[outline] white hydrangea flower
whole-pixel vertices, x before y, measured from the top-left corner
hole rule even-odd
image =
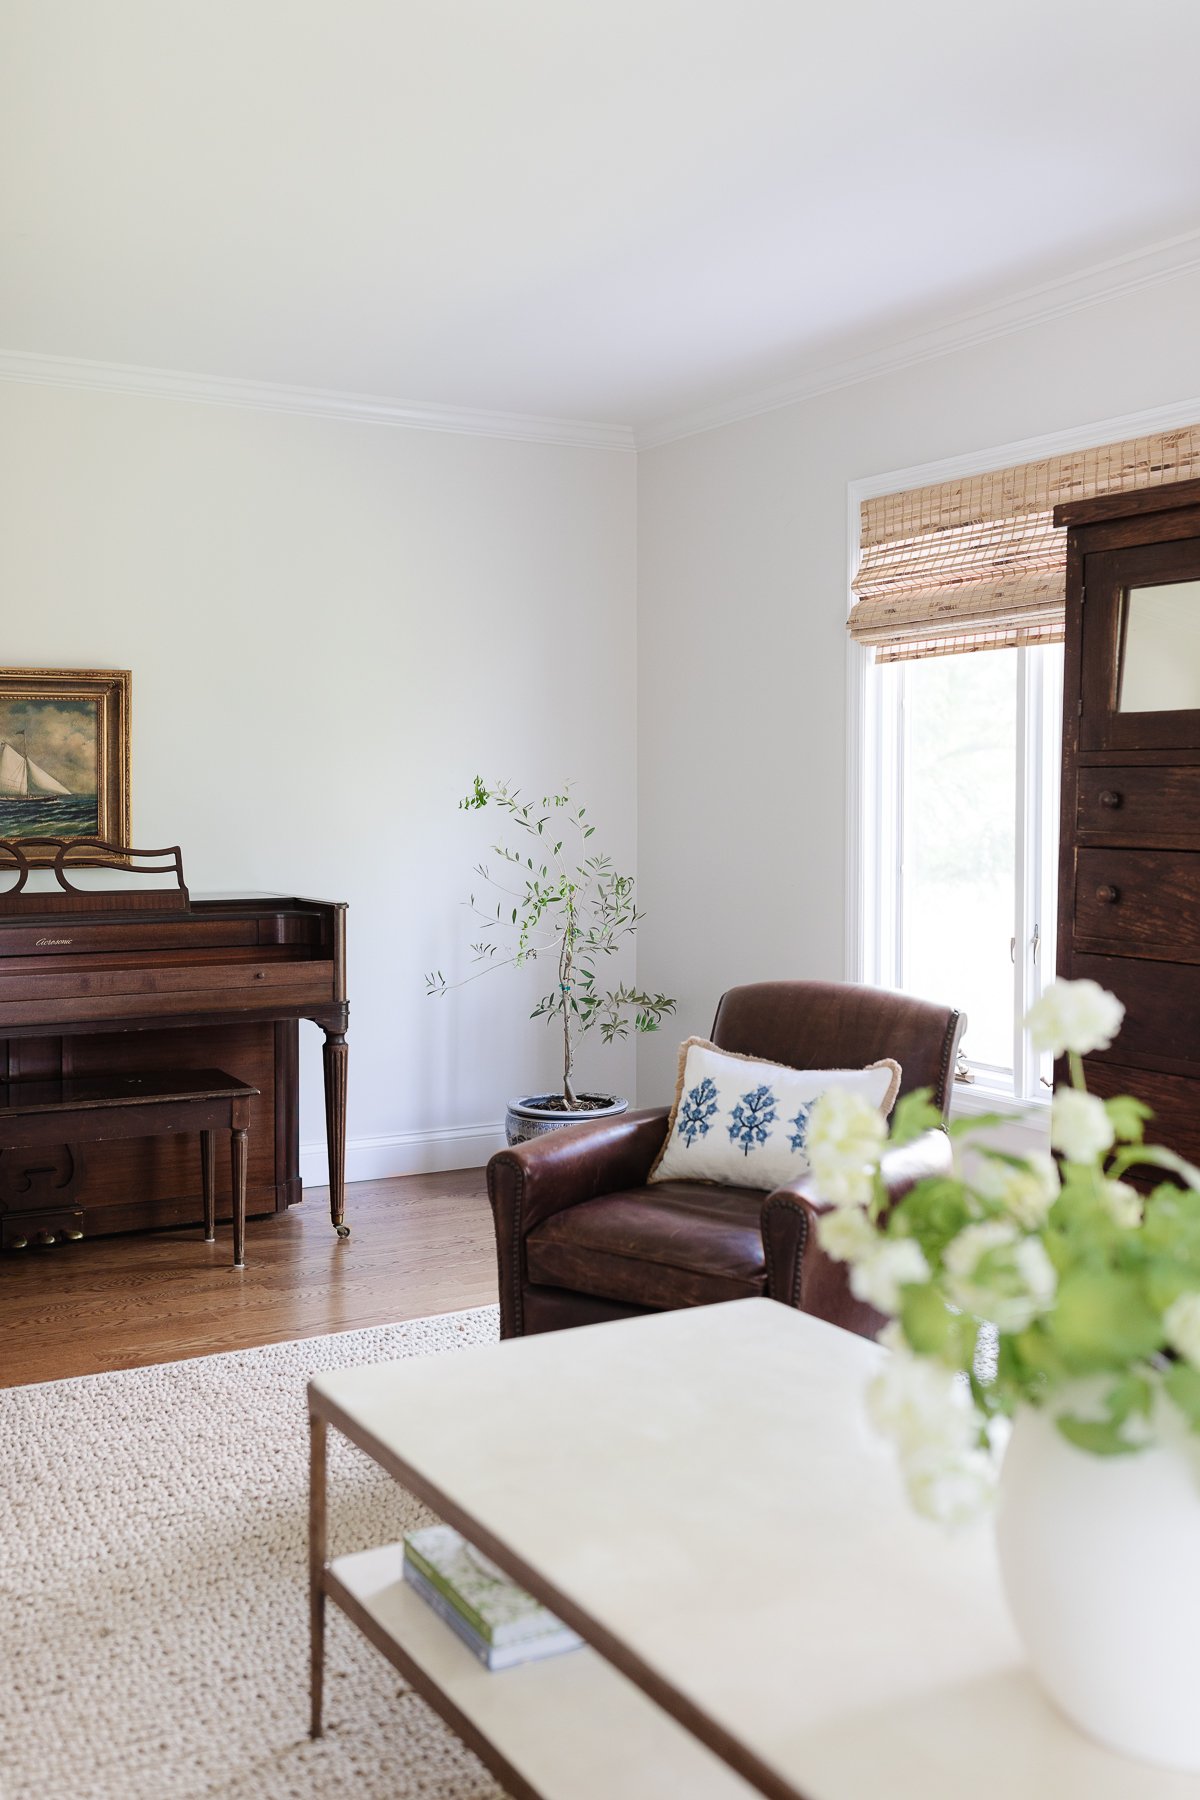
[[[1200,1293],[1193,1292],[1182,1295],[1166,1310],[1163,1320],[1164,1329],[1168,1342],[1192,1365],[1200,1367]]]
[[[911,1351],[902,1326],[898,1319],[890,1319],[880,1330],[875,1341],[883,1347],[891,1351]]]
[[[952,1531],[974,1524],[988,1511],[994,1499],[997,1480],[997,1465],[988,1451],[978,1448],[947,1457],[918,1455],[902,1458],[901,1467],[910,1501],[917,1512]]]
[[[874,1233],[873,1245],[862,1260],[856,1261],[850,1276],[851,1293],[858,1299],[885,1313],[896,1313],[900,1307],[900,1291],[904,1286],[927,1281],[930,1273],[926,1258],[913,1238],[886,1238]]]
[[[1124,1228],[1133,1229],[1140,1225],[1143,1217],[1143,1198],[1130,1184],[1118,1180],[1106,1179],[1101,1185],[1101,1197],[1114,1222]]]
[[[887,1123],[879,1111],[860,1096],[845,1088],[832,1087],[818,1098],[809,1116],[806,1149],[814,1182],[821,1199],[839,1206],[868,1204],[872,1193],[872,1177],[887,1137]]]
[[[852,1262],[870,1255],[878,1239],[878,1232],[860,1205],[836,1207],[818,1218],[816,1230],[818,1242],[823,1250],[835,1261]]]
[[[1037,1049],[1058,1056],[1071,1052],[1083,1055],[1108,1047],[1118,1033],[1125,1011],[1124,1004],[1097,983],[1088,979],[1073,981],[1058,979],[1051,984],[1030,1010],[1025,1021]]]
[[[1000,1202],[1019,1225],[1028,1230],[1035,1230],[1043,1223],[1060,1192],[1060,1180],[1056,1162],[1048,1152],[1030,1152],[1019,1164],[1006,1162],[990,1156],[980,1156],[971,1176],[972,1185],[980,1195]]]
[[[1051,1145],[1070,1161],[1076,1163],[1091,1163],[1111,1149],[1115,1140],[1114,1128],[1101,1100],[1093,1095],[1067,1087],[1057,1089],[1052,1101],[1050,1136]]]
[[[892,1322],[879,1336],[893,1350],[885,1365],[872,1380],[867,1391],[867,1411],[876,1429],[895,1443],[910,1500],[918,1512],[952,1529],[975,1520],[993,1498],[996,1471],[995,1458],[980,1442],[982,1424],[965,1376],[929,1359],[915,1355],[906,1347],[900,1327]]]
[[[1015,1224],[1005,1220],[989,1220],[967,1226],[942,1252],[949,1299],[963,1310],[994,1325],[1001,1331],[1020,1331],[1052,1304],[1057,1284],[1055,1271],[1039,1238],[1020,1235]]]
[[[867,1387],[867,1412],[877,1431],[893,1440],[904,1459],[921,1455],[937,1459],[949,1459],[966,1453],[978,1439],[979,1421],[966,1379],[941,1364],[903,1349],[894,1349]]]

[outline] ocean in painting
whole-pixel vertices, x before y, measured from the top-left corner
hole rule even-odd
[[[93,794],[80,794],[40,801],[14,800],[0,797],[0,838],[57,837],[76,837],[96,834],[98,826],[97,796]]]

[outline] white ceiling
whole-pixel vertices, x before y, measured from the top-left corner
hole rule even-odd
[[[640,425],[775,383],[1200,226],[1200,6],[1193,0],[1013,0],[844,0],[840,7],[803,0],[4,0],[0,12],[0,347],[473,408]]]

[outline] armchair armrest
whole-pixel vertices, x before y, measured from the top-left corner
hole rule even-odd
[[[557,1212],[606,1193],[643,1186],[665,1137],[670,1109],[656,1108],[552,1131],[492,1155],[487,1167],[487,1187],[495,1225],[499,1274],[502,1337],[517,1335],[522,1331],[521,1295],[526,1276],[524,1240],[528,1232]]]
[[[862,1335],[874,1338],[886,1322],[885,1316],[850,1292],[848,1265],[830,1259],[818,1244],[815,1227],[821,1214],[830,1210],[809,1177],[772,1192],[763,1208],[762,1222],[768,1296]],[[950,1173],[953,1155],[948,1135],[941,1129],[926,1133],[905,1146],[884,1152],[880,1170],[891,1205],[897,1202],[921,1179]]]

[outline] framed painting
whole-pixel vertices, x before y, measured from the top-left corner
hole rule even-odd
[[[109,843],[130,844],[130,718],[131,676],[129,671],[0,669],[0,838],[71,840],[97,837]],[[53,844],[28,852],[29,862],[52,862]]]

